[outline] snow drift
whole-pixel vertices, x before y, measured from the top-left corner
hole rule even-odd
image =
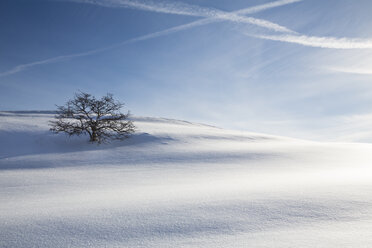
[[[205,125],[159,118],[133,118],[139,131],[128,140],[98,146],[89,144],[86,137],[69,138],[63,135],[54,135],[48,131],[48,122],[52,117],[52,113],[34,112],[0,112],[0,247],[328,247],[368,247],[372,242],[372,144],[320,143],[267,135],[227,130]]]

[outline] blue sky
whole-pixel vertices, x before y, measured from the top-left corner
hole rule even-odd
[[[54,109],[55,104],[62,104],[78,90],[89,92],[98,96],[110,92],[126,104],[133,114],[144,116],[159,116],[207,123],[223,127],[318,140],[353,141],[372,142],[372,2],[368,0],[282,0],[278,1],[254,0],[188,0],[181,1],[111,0],[1,0],[0,5],[0,100],[0,110],[45,110]]]

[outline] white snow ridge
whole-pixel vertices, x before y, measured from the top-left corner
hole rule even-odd
[[[319,143],[266,135],[226,130],[204,125],[158,118],[133,118],[139,131],[128,140],[98,146],[89,144],[86,137],[69,138],[64,135],[56,135],[48,132],[48,121],[54,116],[49,113],[17,113],[1,112],[0,117],[0,247],[190,247],[294,247],[329,248],[372,247],[372,144]]]

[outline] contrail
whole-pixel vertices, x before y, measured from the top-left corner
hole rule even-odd
[[[357,67],[359,68],[351,67],[326,67],[325,69],[329,70],[330,71],[344,73],[352,74],[367,75],[372,75],[372,73],[371,69],[367,68],[363,68]]]
[[[235,22],[256,25],[277,32],[295,33],[294,31],[275,23],[257,18],[241,16],[245,13],[233,12],[227,12],[211,8],[207,8],[183,3],[175,2],[171,3],[165,2],[161,2],[130,0],[65,0],[72,2],[92,4],[105,7],[118,8],[130,8],[162,13],[169,14],[184,15],[218,19]],[[248,13],[253,11],[257,12],[271,7],[277,7],[281,5],[297,2],[301,0],[288,0],[286,1],[280,1],[272,6],[265,4],[260,6],[255,10],[251,9]]]
[[[178,2],[171,3],[163,2],[156,2],[148,0],[141,0],[143,1],[135,0],[58,0],[61,1],[66,1],[80,3],[96,5],[104,7],[113,8],[128,8],[137,9],[145,11],[156,12],[161,13],[181,15],[194,16],[201,16],[205,15],[205,9],[202,9],[197,6],[194,6]],[[209,11],[215,11],[217,10],[209,9]]]
[[[279,41],[298,44],[305,46],[324,48],[341,49],[372,49],[372,39],[343,38],[327,37],[321,37],[302,35],[257,35],[253,34],[245,33],[247,35],[253,37],[269,40]]]
[[[255,13],[263,11],[267,9],[278,7],[285,5],[286,5],[303,1],[304,0],[280,0],[276,1],[248,8],[243,9],[233,12],[234,13],[239,15],[243,15]]]
[[[52,58],[47,59],[25,64],[19,65],[7,71],[0,73],[0,77],[1,77],[17,73],[21,71],[25,70],[34,66],[59,62],[74,58],[87,56],[122,46],[128,44],[162,36],[177,32],[188,29],[194,27],[208,24],[216,22],[223,21],[224,20],[212,18],[206,18],[204,19],[198,20],[190,23],[181,25],[171,28],[162,31],[156,32],[131,39],[106,47],[98,49],[91,50],[86,52],[78,53],[67,55],[59,56]],[[285,5],[302,1],[303,0],[281,0],[248,8],[242,9],[232,13],[239,14],[251,14],[255,13],[269,9]],[[85,1],[94,2],[94,0],[75,0],[78,1]]]
[[[226,12],[215,9],[207,8],[181,3],[167,3],[165,2],[157,3],[147,0],[92,0],[70,0],[70,1],[96,4],[108,7],[115,7],[136,8],[144,10],[173,14],[189,15],[196,16],[201,16],[214,19],[215,21],[220,20],[220,21],[225,20],[240,23],[246,23],[255,25],[278,32],[287,33],[282,35],[248,35],[258,38],[286,42],[300,44],[306,46],[339,49],[370,49],[372,45],[372,41],[367,39],[340,38],[330,37],[321,37],[301,35],[287,28],[265,20],[243,16],[243,15],[260,11],[269,8],[280,6],[286,4],[298,2],[302,0],[285,0],[273,2],[233,12]],[[202,21],[209,23],[213,21]],[[198,25],[194,23],[193,25]]]
[[[43,60],[37,61],[31,63],[23,64],[17,66],[7,71],[3,72],[0,73],[0,77],[1,77],[17,73],[31,67],[38,65],[55,63],[67,60],[73,58],[82,57],[98,53],[119,47],[128,44],[147,39],[152,38],[159,36],[156,32],[151,34],[147,35],[127,40],[120,43],[116,44],[106,47],[92,50],[85,52],[59,56]]]

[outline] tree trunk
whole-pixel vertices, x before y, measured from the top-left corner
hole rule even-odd
[[[98,140],[98,136],[96,131],[96,127],[95,126],[91,126],[91,134],[90,141],[93,142],[97,142]]]
[[[89,141],[94,142],[98,141],[96,132],[94,131],[92,131],[92,134],[90,138],[92,139]]]

